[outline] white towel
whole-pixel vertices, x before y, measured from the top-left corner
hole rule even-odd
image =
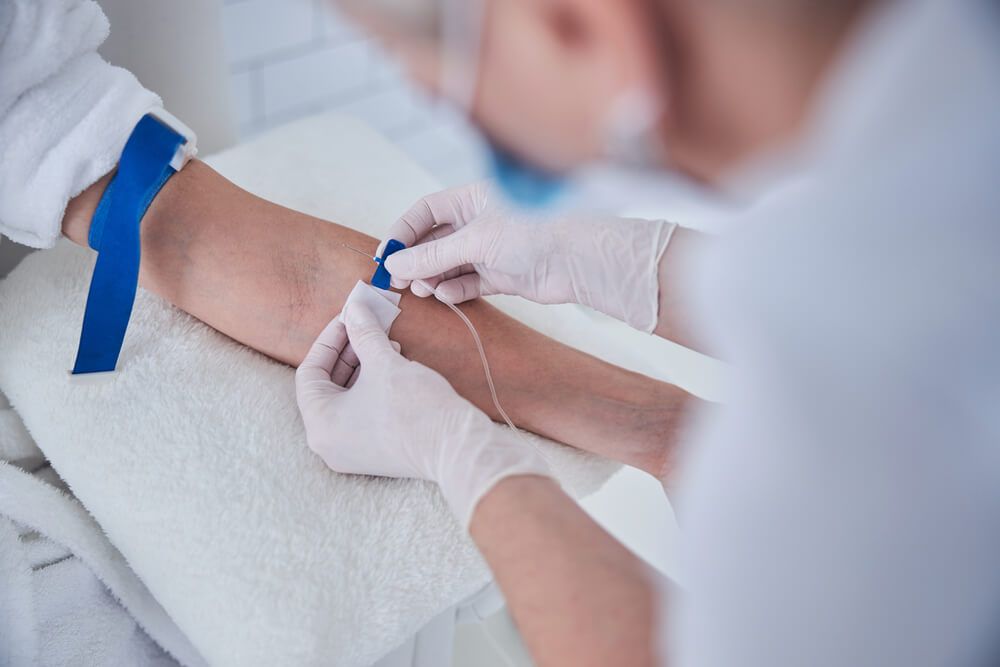
[[[0,460],[0,665],[15,667],[74,667],[78,665],[164,666],[178,664],[164,648],[190,667],[204,662],[103,534],[102,530],[76,499],[66,493],[66,485],[44,461],[22,458],[20,466]],[[22,443],[5,451],[30,451],[30,438],[13,409],[0,408],[0,443]]]
[[[488,581],[486,570],[431,484],[344,476],[331,473],[306,447],[294,400],[292,370],[235,344],[148,294],[141,294],[129,334],[122,371],[111,383],[86,388],[69,384],[65,372],[73,349],[91,262],[85,251],[66,245],[29,259],[0,286],[0,306],[7,324],[0,333],[0,382],[54,465],[184,631],[213,665],[367,664],[409,636],[439,611],[469,595]],[[571,489],[592,488],[613,468],[560,447],[547,452]]]

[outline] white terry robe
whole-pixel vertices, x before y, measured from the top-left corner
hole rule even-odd
[[[110,33],[107,19],[94,0],[5,0],[0,3],[0,143],[0,233],[17,242],[37,248],[50,248],[60,236],[61,222],[67,202],[113,169],[135,124],[144,114],[161,108],[161,98],[144,88],[129,71],[109,65],[96,51]]]

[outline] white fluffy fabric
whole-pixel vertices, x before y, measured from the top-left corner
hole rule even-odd
[[[0,549],[0,646],[0,665],[128,665],[177,664],[164,650],[188,667],[200,667],[205,662],[113,546],[78,501],[61,491],[41,474],[33,475],[0,461]],[[12,536],[3,526],[14,526]],[[18,567],[29,576],[19,576]]]
[[[19,417],[13,409],[0,407],[0,461],[5,461],[29,470],[36,468],[44,463],[44,456],[28,433]]]
[[[0,407],[0,664],[6,667],[100,665],[198,667],[205,662],[160,606],[76,498],[66,494],[68,487],[45,462],[13,408]],[[0,406],[7,406],[6,398],[0,393]]]
[[[0,286],[0,385],[49,459],[194,646],[212,665],[370,665],[438,613],[476,591],[488,580],[488,572],[433,486],[427,483],[336,475],[308,450],[294,399],[293,370],[229,340],[141,289],[125,343],[119,374],[110,382],[88,386],[71,385],[66,374],[75,354],[93,254],[64,242],[55,249],[29,257]],[[433,182],[393,148],[357,124],[319,118],[292,126],[220,157],[214,164],[236,181],[267,196],[376,234],[420,195],[436,188]],[[550,443],[544,445],[567,489],[578,495],[597,488],[617,466]]]
[[[0,514],[0,621],[0,665],[28,665],[35,661],[38,653],[38,640],[31,583],[32,570],[23,552],[17,528],[12,521]]]
[[[0,141],[4,155],[0,163],[0,233],[26,245],[43,248],[52,246],[59,237],[61,220],[67,201],[113,169],[136,122],[147,112],[160,108],[161,100],[143,87],[130,72],[109,65],[95,51],[108,35],[108,21],[93,0],[5,0],[0,3]]]
[[[306,446],[295,403],[292,370],[231,342],[149,294],[142,293],[130,330],[122,372],[110,382],[93,386],[72,385],[66,378],[92,262],[85,251],[63,244],[47,253],[30,257],[0,288],[5,327],[0,335],[0,381],[49,458],[153,592],[212,665],[367,664],[417,630],[437,612],[471,594],[487,581],[486,571],[432,484],[335,475]],[[610,466],[561,448],[549,452],[569,489],[591,490],[610,472]]]

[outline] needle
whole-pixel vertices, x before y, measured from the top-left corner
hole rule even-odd
[[[342,246],[354,252],[374,261],[378,261],[376,258],[363,251],[353,247],[345,243],[341,242]]]

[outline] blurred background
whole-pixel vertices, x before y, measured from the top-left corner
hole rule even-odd
[[[391,60],[373,43],[332,10],[328,0],[224,0],[220,10],[229,88],[239,137],[245,139],[267,129],[307,115],[329,110],[359,117],[393,141],[445,185],[465,183],[483,175],[478,143],[460,115],[435,103],[406,83]]]
[[[166,3],[149,0],[97,0],[111,21],[111,35],[99,51],[110,63],[127,68],[164,99],[166,108],[198,132],[201,155],[208,155],[286,123],[327,110],[357,117],[372,126],[428,171],[445,187],[477,180],[484,175],[481,146],[461,114],[435,102],[407,83],[391,60],[381,50],[334,11],[329,0],[176,0]],[[0,278],[7,274],[31,249],[14,243],[0,243]]]

